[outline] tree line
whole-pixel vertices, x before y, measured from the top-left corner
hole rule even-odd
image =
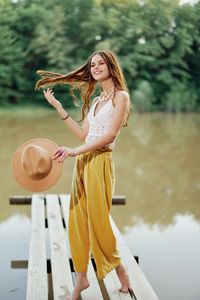
[[[113,50],[119,58],[136,111],[170,111],[174,112],[185,111],[200,111],[200,1],[193,5],[189,4],[180,5],[178,0],[86,0],[49,0],[41,2],[40,0],[0,0],[0,79],[1,85],[0,106],[14,105],[43,105],[44,99],[42,93],[34,90],[35,82],[39,79],[35,70],[42,69],[65,74],[83,63],[94,50],[103,49]],[[73,102],[68,92],[70,87],[56,87],[56,96],[64,102],[67,107],[73,107]]]

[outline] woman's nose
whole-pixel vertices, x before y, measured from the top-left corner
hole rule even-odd
[[[94,71],[99,71],[99,67],[97,66],[95,66],[94,69]]]

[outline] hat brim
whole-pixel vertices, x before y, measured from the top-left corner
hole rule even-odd
[[[31,139],[17,148],[13,155],[12,160],[12,171],[15,178],[18,183],[24,188],[32,192],[39,192],[44,191],[52,187],[59,179],[62,173],[63,167],[63,162],[58,162],[55,160],[53,160],[53,156],[56,150],[59,148],[57,144],[50,140],[46,139]],[[27,175],[22,165],[21,160],[22,153],[25,147],[29,146],[30,145],[37,145],[42,147],[46,149],[49,153],[52,158],[52,166],[51,170],[47,176],[43,179],[39,180],[33,180],[27,176]]]

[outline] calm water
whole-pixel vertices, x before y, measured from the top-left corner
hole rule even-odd
[[[135,115],[131,120],[128,128],[123,129],[118,139],[114,155],[116,171],[116,194],[127,195],[127,205],[122,207],[116,206],[112,208],[112,214],[133,254],[140,257],[140,265],[156,292],[160,300],[200,300],[200,287],[199,283],[200,273],[200,115],[192,114],[171,115],[157,113],[159,114],[149,114]],[[25,109],[14,111],[0,111],[1,124],[0,139],[0,176],[1,180],[0,201],[0,300],[25,300],[26,279],[27,270],[11,268],[11,260],[27,260],[30,229],[30,206],[9,206],[9,195],[29,195],[30,193],[24,190],[14,181],[11,173],[10,162],[14,150],[20,145],[30,139],[40,137],[52,139],[59,145],[75,146],[80,143],[70,133],[53,110]],[[71,176],[74,158],[68,158],[65,162],[65,168],[61,179],[57,185],[48,191],[54,193],[60,192],[65,193],[70,191]]]

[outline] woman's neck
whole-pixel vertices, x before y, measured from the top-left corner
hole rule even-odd
[[[114,83],[112,79],[113,78],[109,78],[101,82],[101,84],[103,91],[108,92],[115,88]]]

